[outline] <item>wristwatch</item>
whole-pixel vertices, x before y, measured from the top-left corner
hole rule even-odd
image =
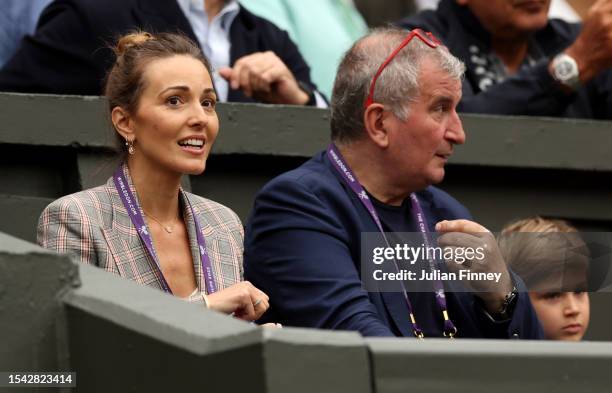
[[[518,291],[515,285],[511,291],[505,297],[501,307],[499,311],[491,316],[496,320],[502,320],[511,319],[513,314],[514,308],[515,308],[518,296]]]
[[[561,53],[554,57],[551,64],[552,77],[559,83],[573,90],[575,90],[580,87],[579,71],[578,66],[574,58],[564,53]]]
[[[499,310],[493,313],[489,313],[486,309],[482,300],[478,297],[476,297],[476,301],[479,305],[482,312],[490,321],[495,323],[499,323],[507,321],[511,319],[518,300],[518,290],[515,285],[510,292],[504,296],[504,300]]]

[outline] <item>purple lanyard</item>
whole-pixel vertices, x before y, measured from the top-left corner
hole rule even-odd
[[[115,186],[133,224],[137,229],[138,234],[145,245],[150,255],[154,261],[161,279],[163,290],[168,293],[173,294],[162,272],[158,257],[153,246],[153,242],[137,202],[130,190],[123,169],[124,165],[120,165],[114,174],[113,179]],[[185,198],[189,206],[195,223],[198,248],[201,259],[202,270],[205,277],[205,282],[207,293],[211,294],[217,291],[217,287],[213,277],[212,267],[206,247],[205,240],[201,232],[199,221],[189,200],[189,198]]]
[[[385,241],[387,246],[391,247],[383,229],[381,222],[375,209],[366,192],[348,165],[345,161],[335,145],[332,143],[328,146],[327,153],[334,167],[361,202],[375,222]],[[457,329],[449,317],[443,284],[440,280],[435,280],[433,284],[435,292],[436,301],[443,315],[444,321],[444,336],[452,338],[456,335]],[[425,247],[429,247],[431,243],[424,213],[416,195],[412,192],[410,195],[413,219],[417,222],[419,230],[423,238]],[[411,303],[404,282],[400,281],[402,287],[402,291],[407,305],[413,329],[414,335],[419,338],[424,338],[423,332],[419,327],[416,321]],[[428,258],[429,265],[432,272],[435,268],[435,262],[432,258]],[[400,270],[396,260],[394,258],[394,264],[397,272]]]

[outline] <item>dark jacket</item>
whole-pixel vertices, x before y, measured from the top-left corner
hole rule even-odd
[[[194,41],[198,42],[188,21],[175,0],[54,0],[41,15],[35,35],[25,38],[17,52],[0,71],[0,91],[90,95],[101,95],[105,75],[115,60],[115,56],[108,47],[121,35],[136,28],[151,32],[182,32]],[[262,51],[272,51],[281,58],[297,79],[311,86],[310,70],[297,48],[286,33],[265,19],[256,16],[241,7],[230,29],[231,52],[230,65],[244,55]],[[240,91],[229,89],[228,101],[253,102]]]
[[[368,292],[363,288],[360,271],[373,267],[371,263],[361,264],[362,233],[379,231],[365,208],[341,179],[323,151],[300,167],[276,178],[266,185],[256,197],[253,213],[247,225],[245,240],[245,278],[270,296],[270,308],[264,316],[264,321],[273,321],[292,326],[358,331],[365,336],[412,336],[412,328],[402,292]],[[471,292],[447,292],[448,308],[452,319],[458,329],[458,337],[488,337],[507,338],[513,336],[524,338],[541,338],[542,332],[526,293],[520,293],[513,319],[509,322],[498,324],[486,319]],[[433,231],[436,222],[445,219],[471,218],[467,209],[446,193],[433,186],[417,193],[427,219],[429,230]],[[410,294],[414,310],[420,311],[438,310],[433,296]],[[439,312],[435,314],[440,319],[428,325],[419,324],[423,330],[441,336],[443,322]]]
[[[612,70],[603,72],[573,94],[569,95],[563,92],[547,70],[550,59],[572,44],[580,31],[580,25],[567,23],[556,19],[550,20],[546,27],[534,34],[531,40],[529,53],[531,61],[526,63],[517,74],[497,81],[492,71],[498,61],[490,50],[490,35],[468,8],[457,4],[455,0],[442,0],[436,11],[425,11],[398,22],[402,27],[410,29],[417,27],[433,33],[449,48],[450,52],[462,60],[467,66],[466,78],[463,84],[463,98],[458,109],[464,112],[497,114],[612,119]]]

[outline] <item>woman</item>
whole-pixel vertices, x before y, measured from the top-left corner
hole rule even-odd
[[[588,251],[577,230],[565,221],[545,219],[538,217],[534,217],[517,221],[504,228],[499,239],[500,250],[510,268],[524,280],[530,291],[529,296],[542,326],[546,339],[578,341],[582,339],[589,325],[590,311],[587,289],[588,271]],[[585,250],[577,253],[576,250]]]
[[[38,228],[38,241],[41,246],[72,255],[82,262],[94,265],[144,285],[155,287],[192,302],[203,302],[209,308],[248,320],[257,320],[268,309],[268,296],[247,282],[240,282],[242,275],[243,227],[236,214],[226,207],[182,190],[180,184],[182,174],[202,174],[219,126],[215,106],[217,97],[212,83],[210,65],[196,46],[185,37],[173,34],[152,35],[140,32],[121,37],[115,49],[117,60],[107,77],[105,93],[108,99],[112,123],[127,152],[124,162],[105,185],[63,197],[49,205],[40,217]]]

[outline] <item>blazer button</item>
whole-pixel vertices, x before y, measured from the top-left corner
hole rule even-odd
[[[518,333],[519,332],[513,332],[511,336],[511,339],[520,339],[520,337]]]

